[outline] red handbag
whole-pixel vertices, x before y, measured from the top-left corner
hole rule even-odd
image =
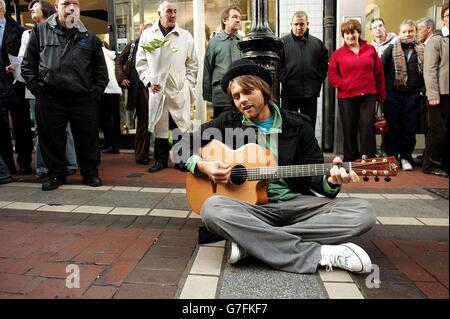
[[[375,134],[383,134],[389,131],[389,126],[387,121],[384,116],[383,109],[383,105],[379,103],[377,103],[375,118],[374,124]]]

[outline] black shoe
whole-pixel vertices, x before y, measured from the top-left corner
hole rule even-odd
[[[184,172],[187,172],[188,171],[186,167],[184,165],[180,164],[176,164],[175,163],[174,168],[180,170]]]
[[[42,184],[42,190],[44,191],[48,191],[56,189],[60,186],[67,183],[65,178],[57,177],[55,177],[53,176],[48,178],[48,181]]]
[[[111,147],[107,144],[104,144],[100,146],[100,150],[104,150],[109,148]]]
[[[103,150],[102,149],[102,153],[107,154],[116,154],[120,153],[120,151],[118,147],[111,147],[107,148]]]
[[[67,172],[68,175],[72,175],[76,174],[77,170],[78,169],[68,169]]]
[[[142,160],[136,160],[136,163],[142,165],[148,165],[150,161],[149,159],[144,159]]]
[[[36,173],[36,178],[39,179],[43,179],[47,177],[48,175],[48,173],[47,173],[40,172]]]
[[[95,175],[91,175],[89,176],[83,177],[83,184],[90,185],[88,186],[94,187],[98,187],[103,185],[102,180],[98,177],[100,176]]]
[[[167,168],[167,164],[165,164],[160,162],[156,162],[147,170],[152,173],[155,172],[157,172],[164,168]]]
[[[429,170],[424,170],[423,172],[427,174],[430,174],[442,177],[446,177],[447,179],[449,176],[449,174],[445,171],[439,168],[435,167],[436,168],[432,168]]]
[[[0,184],[4,184],[12,182],[12,178],[11,176],[9,177],[1,178],[0,180]]]
[[[20,166],[19,169],[19,174],[22,175],[29,175],[33,174],[33,169],[29,165],[27,166]]]

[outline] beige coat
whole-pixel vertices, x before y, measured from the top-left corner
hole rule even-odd
[[[424,60],[424,77],[426,89],[426,93],[428,100],[440,98],[440,95],[449,95],[449,38],[436,35],[431,38],[427,43],[425,47]]]
[[[197,81],[198,61],[195,49],[192,35],[187,31],[181,28],[177,25],[173,30],[164,37],[156,21],[150,29],[144,30],[140,38],[139,45],[136,57],[136,69],[142,82],[147,86],[151,83],[160,85],[162,89],[160,94],[154,94],[149,91],[149,130],[154,133],[155,137],[162,138],[168,138],[169,122],[168,117],[170,113],[177,126],[183,131],[187,130],[191,128],[191,107],[194,102],[194,89]],[[144,52],[141,46],[154,39],[162,40],[167,39],[171,40],[166,45],[149,53]]]

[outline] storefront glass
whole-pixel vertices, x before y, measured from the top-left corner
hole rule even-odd
[[[366,0],[365,23],[365,33],[368,40],[372,41],[372,36],[370,33],[370,21],[374,18],[381,17],[385,21],[386,31],[398,34],[399,30],[400,24],[404,19],[411,19],[415,21],[423,17],[428,17],[433,19],[437,25],[438,30],[443,26],[440,19],[440,12],[443,1],[441,0],[423,0],[419,1],[401,0],[394,1],[388,0]]]
[[[117,48],[120,52],[127,42],[138,35],[140,25],[146,22],[151,22],[158,19],[157,12],[159,0],[120,0],[114,1],[115,9],[115,15],[117,30]],[[204,0],[205,31],[207,41],[213,32],[220,30],[220,17],[223,10],[230,6],[238,6],[242,11],[242,25],[241,29],[244,33],[248,32],[251,26],[251,0]],[[178,1],[177,20],[178,24],[189,31],[195,38],[193,23],[193,10],[199,10],[194,5],[193,1]],[[276,33],[277,22],[276,0],[269,0],[269,23],[273,31]]]

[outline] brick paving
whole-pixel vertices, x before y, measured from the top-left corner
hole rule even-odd
[[[29,215],[28,211],[13,210],[3,210],[0,217],[0,298],[128,298],[174,298],[185,269],[196,247],[196,237],[199,220],[181,223],[173,218],[155,217],[146,218],[133,216],[98,216],[85,214],[80,219],[70,215],[63,218],[57,213],[42,213],[40,221],[24,221]],[[65,268],[76,264],[79,268],[80,288],[70,288],[66,287],[66,280],[73,271]]]
[[[15,210],[0,208],[0,298],[80,298],[85,299],[176,298],[179,294],[197,245],[197,229],[200,224],[200,219],[162,217],[156,216],[131,216],[96,214],[61,213],[41,211]],[[397,226],[377,225],[373,230],[354,240],[368,251],[374,264],[380,266],[381,286],[376,289],[368,289],[365,276],[350,274],[365,299],[377,299],[411,298],[418,299],[448,299],[448,227],[420,226]],[[185,188],[185,173],[175,169],[169,168],[153,174],[147,172],[148,167],[134,164],[134,154],[123,153],[102,156],[100,174],[107,186],[124,186]],[[345,185],[345,193],[378,193],[435,195],[440,192],[448,192],[448,179],[423,174],[416,166],[413,172],[401,172],[389,184],[384,181]],[[66,271],[66,267],[73,264],[80,266],[80,288],[66,288],[66,278],[70,273]],[[14,181],[38,182],[34,176],[16,176]],[[81,184],[81,177],[77,174],[68,178],[68,184]],[[437,192],[426,191],[434,188]]]

